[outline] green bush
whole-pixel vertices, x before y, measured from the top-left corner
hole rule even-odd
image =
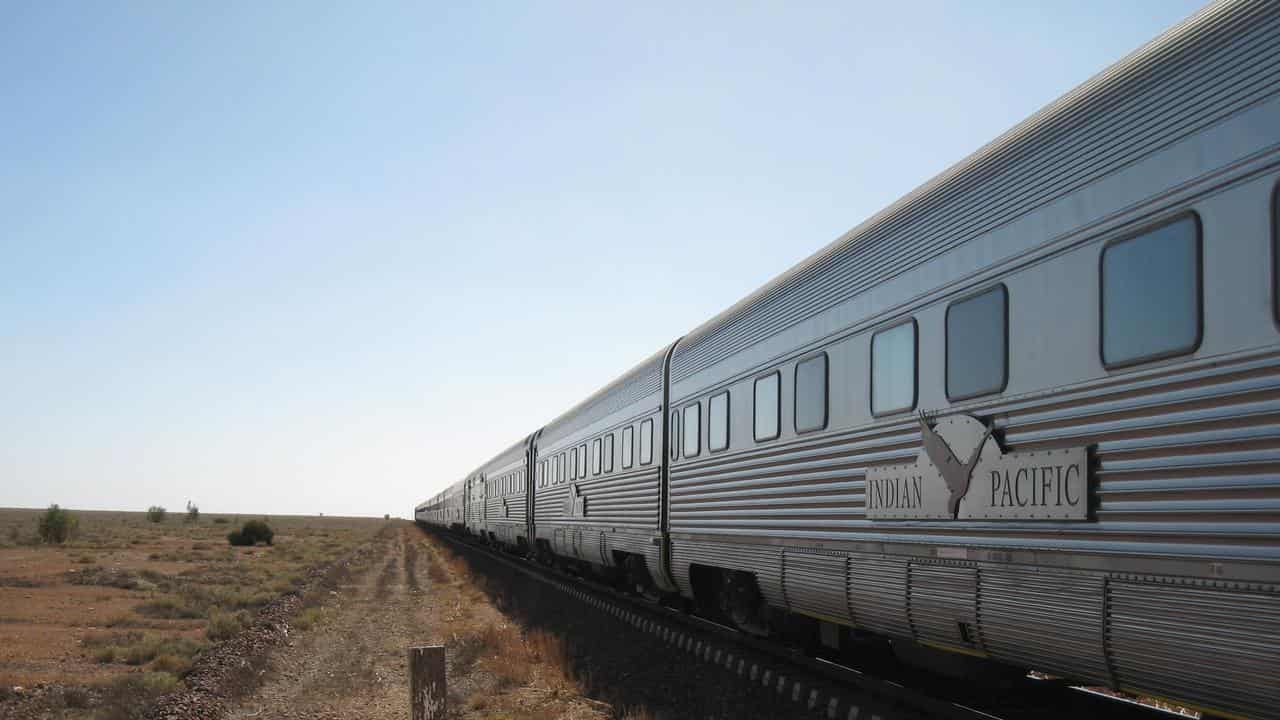
[[[146,514],[147,520],[153,523],[162,523],[165,519],[167,512],[165,508],[161,506],[156,505],[148,508]]]
[[[216,524],[226,524],[229,522],[227,518],[223,517],[217,517],[212,521]]]
[[[210,613],[205,632],[208,639],[212,641],[218,641],[225,640],[239,633],[243,628],[249,624],[250,618],[249,614],[243,611],[233,613],[215,610]]]
[[[60,508],[57,504],[52,504],[41,517],[38,524],[38,535],[43,542],[57,544],[63,543],[74,535],[78,525],[78,518],[68,511]]]
[[[227,537],[230,544],[234,546],[252,546],[260,542],[271,545],[275,534],[263,520],[251,520],[246,522],[240,530],[229,533]]]

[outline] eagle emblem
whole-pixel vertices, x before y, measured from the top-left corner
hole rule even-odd
[[[947,506],[949,514],[953,518],[957,516],[960,501],[968,491],[974,469],[978,462],[987,439],[992,432],[988,425],[981,439],[974,447],[969,457],[962,463],[945,440],[936,433],[931,425],[931,417],[922,411],[917,415],[921,429],[923,450],[942,476],[949,490]]]

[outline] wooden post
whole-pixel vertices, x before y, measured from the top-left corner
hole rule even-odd
[[[445,650],[443,646],[419,646],[409,648],[409,664],[412,720],[444,720],[446,712],[446,683]]]

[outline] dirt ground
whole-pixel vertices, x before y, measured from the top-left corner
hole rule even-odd
[[[543,632],[527,633],[496,609],[470,579],[465,566],[419,529],[407,525],[382,542],[374,559],[319,608],[320,616],[313,629],[294,636],[268,660],[263,685],[226,715],[235,720],[288,720],[304,718],[409,718],[407,648],[415,644],[445,644],[447,648],[450,718],[573,719],[613,718],[619,716],[610,705],[587,698],[569,676],[567,658],[557,637]]]
[[[256,609],[300,584],[308,568],[333,561],[389,524],[383,519],[359,518],[267,517],[276,534],[272,546],[230,547],[225,535],[246,520],[261,516],[201,516],[191,523],[182,512],[168,514],[162,522],[150,522],[144,513],[77,511],[78,533],[62,545],[39,544],[35,533],[41,511],[4,509],[0,511],[0,691],[0,702],[44,685],[103,686],[124,677],[145,674],[147,685],[159,691],[176,687],[192,659],[212,643],[232,635],[248,623]],[[87,708],[80,716],[94,716]]]

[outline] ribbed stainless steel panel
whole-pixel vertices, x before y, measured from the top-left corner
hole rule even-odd
[[[953,647],[974,648],[977,638],[977,569],[971,566],[913,563],[908,566],[907,595],[907,611],[916,639],[921,642],[940,643]]]
[[[1273,592],[1196,586],[1174,578],[1162,582],[1116,581],[1109,582],[1107,623],[1110,655],[1120,687],[1177,699],[1189,698],[1200,705],[1257,717],[1275,717],[1280,705],[1280,597]]]
[[[711,567],[749,571],[755,574],[759,590],[765,601],[777,607],[785,607],[785,599],[782,587],[782,552],[780,548],[722,543],[685,543],[673,538],[671,554],[672,567],[682,591],[690,593],[689,579],[690,565],[695,564]]]
[[[1280,5],[1261,1],[1216,3],[1043,109],[936,178],[852,230],[827,247],[690,333],[674,352],[670,376],[674,384],[769,336],[837,305],[888,278],[1092,182],[1277,92],[1280,87],[1280,47],[1276,43]]]
[[[978,622],[982,646],[992,656],[1025,667],[1108,685],[1112,682],[1106,664],[1103,643],[1104,622],[1103,611],[1105,582],[1102,575],[1053,571],[1032,567],[1010,568],[984,565],[979,572]]]
[[[785,551],[782,558],[782,585],[787,607],[792,611],[839,623],[849,624],[853,620],[849,612],[847,595],[848,557],[839,553],[823,554]]]
[[[850,612],[857,626],[888,635],[911,637],[912,632],[907,613],[907,563],[906,559],[868,554],[851,554],[847,591]]]
[[[992,417],[1009,450],[1094,446],[1095,480],[1092,522],[868,521],[864,514],[865,469],[870,464],[911,462],[919,451],[919,430],[914,418],[875,427],[832,432],[674,465],[671,482],[671,531],[765,541],[783,537],[801,547],[805,541],[848,540],[1055,551],[1043,559],[1066,558],[1065,551],[1111,555],[1116,553],[1246,560],[1280,560],[1280,427],[1280,356],[1268,352],[1198,363],[1071,388],[1062,388],[1025,397],[993,400],[976,412]],[[1274,568],[1262,574],[1280,580],[1280,570]]]

